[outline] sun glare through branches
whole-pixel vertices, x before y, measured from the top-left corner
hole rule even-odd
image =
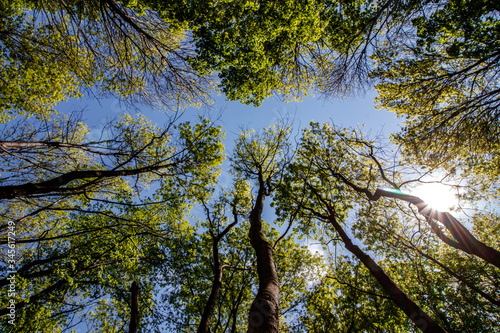
[[[426,202],[432,208],[441,212],[448,212],[454,207],[458,206],[458,201],[457,197],[456,192],[451,186],[444,185],[440,183],[426,183],[418,186],[412,191],[412,195],[417,196]]]

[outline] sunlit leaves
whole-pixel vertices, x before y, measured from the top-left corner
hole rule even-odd
[[[386,332],[415,332],[415,330],[400,311],[387,296],[364,266],[345,256],[338,256],[336,260],[335,266],[331,266],[323,277],[316,283],[311,291],[306,296],[306,306],[300,317],[302,325],[309,331],[319,332],[348,331],[378,332],[382,330]]]
[[[195,125],[185,123],[176,128],[171,124],[163,128],[153,125],[145,117],[124,115],[120,121],[109,126],[110,136],[106,141],[89,138],[84,124],[53,120],[38,128],[27,122],[5,133],[7,141],[3,141],[5,157],[3,164],[8,171],[4,179],[6,183],[37,182],[76,170],[134,169],[143,170],[134,177],[113,177],[106,179],[77,179],[69,183],[77,191],[60,191],[56,188],[46,196],[27,196],[12,200],[2,206],[3,221],[16,220],[16,240],[19,259],[18,279],[25,282],[24,291],[18,302],[19,317],[35,319],[39,310],[51,313],[42,324],[55,328],[65,323],[71,314],[93,306],[93,302],[111,297],[110,303],[100,302],[95,316],[83,317],[97,327],[106,322],[104,306],[114,307],[115,320],[127,323],[128,289],[133,280],[141,286],[142,315],[146,317],[152,307],[152,269],[166,258],[160,241],[170,235],[183,235],[191,230],[185,217],[193,202],[209,195],[219,172],[217,168],[222,161],[221,130],[206,119]],[[30,320],[23,323],[25,328],[36,323]],[[51,321],[50,316],[58,317],[58,322]],[[3,298],[1,303],[5,306],[7,299]],[[7,233],[3,230],[3,241]],[[18,172],[24,169],[31,172]]]
[[[477,2],[452,0],[438,4],[430,13],[419,13],[417,18],[413,20],[414,30],[401,40],[393,41],[377,50],[374,57],[377,66],[372,75],[382,82],[377,86],[379,106],[395,112],[405,120],[403,131],[394,136],[396,142],[403,144],[403,151],[412,163],[416,163],[430,167],[442,166],[450,170],[457,170],[456,165],[460,164],[465,176],[469,173],[483,174],[489,179],[497,178],[499,173],[495,156],[498,149],[498,109],[499,103],[498,38],[500,26],[497,13],[499,7],[492,2],[486,1]],[[474,163],[462,163],[470,158],[474,159]],[[486,170],[481,170],[487,164]]]
[[[290,144],[288,140],[290,128],[278,124],[267,128],[258,134],[255,130],[244,131],[237,140],[235,149],[231,159],[232,163],[232,169],[236,177],[255,181],[259,184],[263,184],[270,187],[274,186],[274,182],[280,177],[280,173],[286,165],[289,157],[290,149]]]

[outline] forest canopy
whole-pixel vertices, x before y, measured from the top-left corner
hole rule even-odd
[[[5,0],[0,3],[0,329],[4,332],[445,332],[500,332],[500,221],[499,216],[500,138],[500,3],[488,0],[236,1]],[[312,122],[300,128],[285,117],[269,127],[241,130],[234,143],[224,143],[225,129],[217,119],[180,120],[195,107],[213,108],[214,95],[258,107],[270,97],[296,102],[313,93],[330,99],[360,95],[375,88],[377,107],[396,114],[402,121],[389,140],[335,124]],[[120,101],[118,117],[103,124],[103,132],[96,135],[86,121],[85,101],[112,97]],[[438,211],[413,192],[415,188],[431,181],[455,192],[456,205],[448,212]],[[140,112],[146,108],[161,110],[163,123],[157,124]],[[70,112],[62,106],[69,100],[82,104],[82,110]]]

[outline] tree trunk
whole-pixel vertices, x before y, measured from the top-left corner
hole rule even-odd
[[[28,183],[17,185],[0,186],[0,199],[12,199],[18,197],[49,193],[54,192],[64,192],[81,189],[91,184],[91,183],[84,184],[74,188],[62,188],[60,187],[76,180],[91,178],[106,178],[126,176],[131,176],[159,170],[164,168],[168,168],[176,165],[174,162],[173,164],[157,165],[152,165],[134,169],[118,170],[92,170],[72,171],[51,179],[37,183]]]
[[[371,273],[377,280],[395,303],[420,330],[425,333],[442,333],[446,332],[443,328],[424,312],[417,304],[412,301],[406,293],[399,288],[399,287],[375,261],[368,255],[363,252],[358,246],[354,245],[343,229],[333,216],[330,216],[329,221],[335,228],[348,250],[352,253],[368,268]]]
[[[248,333],[269,333],[278,332],[279,328],[279,284],[275,265],[273,259],[273,249],[262,233],[262,222],[261,218],[266,192],[263,184],[261,183],[255,204],[250,215],[250,228],[249,237],[257,257],[257,270],[259,281],[259,285],[258,292],[250,308]]]
[[[203,312],[197,332],[200,333],[206,333],[210,332],[210,326],[209,326],[212,315],[222,287],[222,267],[220,263],[220,259],[219,255],[218,244],[219,238],[213,239],[213,247],[214,269],[214,275],[211,292],[208,299]]]
[[[138,313],[139,293],[140,289],[137,283],[134,281],[131,286],[130,290],[132,295],[131,306],[131,315],[129,327],[129,333],[137,333],[139,319],[138,317]]]
[[[478,240],[457,220],[449,213],[438,212],[428,207],[427,203],[415,196],[378,189],[370,199],[375,200],[381,197],[387,197],[399,199],[412,203],[418,208],[419,213],[425,216],[434,233],[445,243],[455,248],[477,256],[497,267],[500,268],[500,252]],[[452,235],[454,239],[447,237],[433,220],[433,219],[441,222]]]

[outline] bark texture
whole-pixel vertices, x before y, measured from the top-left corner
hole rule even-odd
[[[222,287],[222,269],[220,264],[215,267],[214,271],[215,273],[212,285],[212,289],[204,309],[197,332],[200,333],[210,333],[210,321],[213,315],[214,309],[220,294],[220,291]]]
[[[98,170],[72,171],[61,175],[52,179],[37,183],[29,183],[18,185],[0,186],[0,199],[12,199],[17,197],[51,193],[54,192],[68,192],[83,189],[94,183],[90,182],[73,188],[64,188],[63,186],[75,180],[79,180],[91,178],[106,178],[124,176],[131,176],[162,169],[174,166],[176,164],[169,164],[165,165],[156,165],[134,169],[122,170]]]
[[[218,245],[219,242],[222,237],[219,234],[219,237],[213,239],[213,253],[214,265],[213,269],[214,273],[214,279],[213,277],[211,292],[207,301],[205,305],[204,309],[197,332],[200,333],[206,333],[210,332],[210,321],[213,315],[214,309],[218,300],[222,286],[222,273],[223,269],[220,260]]]
[[[219,249],[219,243],[223,238],[238,222],[238,216],[235,208],[233,207],[234,222],[225,228],[221,233],[216,236],[210,231],[212,238],[212,245],[213,267],[214,276],[213,278],[211,292],[205,305],[197,332],[200,333],[210,333],[210,322],[222,288],[222,278],[224,265],[221,264]],[[207,217],[210,214],[207,207]]]
[[[279,331],[279,293],[280,289],[275,264],[273,258],[273,249],[271,244],[267,241],[262,232],[262,222],[261,218],[266,194],[265,185],[261,182],[258,194],[253,208],[250,215],[250,228],[249,237],[257,258],[257,270],[259,281],[259,285],[258,292],[250,308],[248,333],[273,333]]]
[[[499,268],[500,268],[500,252],[478,240],[463,225],[450,214],[446,212],[444,213],[432,209],[422,200],[415,196],[378,189],[377,189],[372,197],[368,198],[372,200],[376,200],[381,197],[387,197],[399,199],[412,203],[418,208],[419,213],[426,217],[427,221],[436,235],[445,243],[457,249],[479,257]],[[439,226],[434,220],[441,222],[453,237],[453,239],[445,235]]]
[[[410,298],[387,274],[374,260],[357,246],[353,244],[351,240],[340,225],[333,216],[329,216],[329,221],[338,233],[348,250],[352,253],[368,268],[371,273],[377,280],[395,303],[420,330],[425,333],[445,333],[446,331],[430,317],[414,302]]]

